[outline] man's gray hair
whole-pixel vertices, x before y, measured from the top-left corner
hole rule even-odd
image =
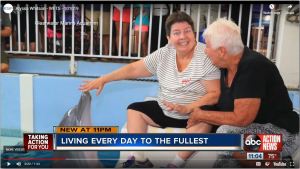
[[[233,21],[222,18],[219,18],[211,24],[208,27],[204,32],[203,35],[205,39],[209,39],[210,42],[213,49],[216,49],[221,46],[226,48],[229,55],[234,55],[239,53],[243,51],[244,45],[241,38],[240,28],[236,25]]]

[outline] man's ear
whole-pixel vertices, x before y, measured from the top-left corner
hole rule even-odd
[[[226,48],[221,46],[220,48],[219,46],[219,50],[220,56],[224,57],[225,56],[227,52]]]

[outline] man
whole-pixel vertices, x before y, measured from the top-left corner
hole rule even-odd
[[[200,122],[204,122],[210,124],[220,126],[216,133],[255,134],[282,134],[283,147],[282,156],[289,156],[293,154],[297,148],[296,140],[299,129],[299,115],[293,111],[293,106],[282,78],[276,66],[269,60],[261,54],[251,50],[243,44],[239,27],[234,22],[224,19],[220,19],[210,24],[204,33],[206,45],[205,52],[211,60],[213,64],[221,69],[221,94],[217,105],[215,111],[209,111],[197,108],[192,111],[189,119],[187,129]],[[229,159],[222,161],[218,159],[216,167],[236,167],[242,164],[237,164],[235,160],[231,160],[233,156],[236,159],[246,159],[245,155],[235,151],[235,153],[229,153]],[[186,106],[180,106],[173,104],[178,110]]]
[[[221,96],[218,105],[219,111],[205,111],[197,110],[192,113],[188,127],[195,120],[217,125],[221,125],[217,131],[220,133],[257,134],[261,133],[268,134],[282,134],[283,146],[282,156],[284,157],[293,154],[297,147],[296,140],[297,133],[299,132],[299,115],[293,111],[293,106],[288,94],[287,89],[277,67],[272,62],[262,55],[251,50],[243,45],[239,28],[234,22],[223,19],[220,19],[210,25],[208,29],[203,33],[206,40],[206,53],[211,59],[214,65],[221,68]],[[245,154],[236,153],[232,153],[232,157],[239,159],[245,159]],[[241,163],[236,165],[250,165]]]

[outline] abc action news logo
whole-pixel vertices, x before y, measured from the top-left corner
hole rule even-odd
[[[244,150],[247,151],[257,151],[264,152],[262,151],[268,152],[272,151],[277,152],[282,151],[282,144],[283,146],[282,139],[282,135],[280,134],[254,134],[256,135],[250,134],[244,134]]]

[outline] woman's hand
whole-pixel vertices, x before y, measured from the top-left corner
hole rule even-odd
[[[85,82],[85,84],[81,84],[79,89],[83,92],[89,91],[92,90],[97,89],[96,95],[98,96],[102,90],[105,84],[105,82],[102,77],[100,77],[94,80],[87,80],[83,81]]]
[[[168,111],[174,111],[179,113],[185,115],[189,114],[192,110],[192,108],[190,104],[183,105],[171,103],[166,101],[163,101],[163,103],[167,108]]]

